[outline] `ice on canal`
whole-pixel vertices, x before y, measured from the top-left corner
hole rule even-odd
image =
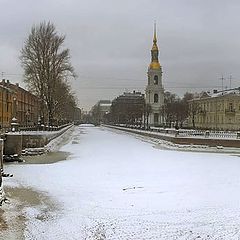
[[[163,150],[154,147],[154,144],[141,138],[118,131],[99,127],[76,127],[72,134],[70,141],[59,150],[70,153],[66,160],[48,164],[9,165],[6,170],[14,174],[14,178],[5,180],[5,186],[20,186],[33,189],[43,195],[48,196],[57,207],[51,210],[44,205],[44,201],[35,206],[27,205],[22,210],[26,220],[26,226],[24,232],[24,239],[51,239],[55,240],[76,239],[98,240],[109,239],[141,239],[189,239],[240,239],[240,159],[238,155],[184,152]]]

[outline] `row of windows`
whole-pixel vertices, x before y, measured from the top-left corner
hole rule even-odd
[[[11,103],[3,103],[3,105],[0,101],[0,111],[2,111],[11,112],[12,108],[11,107]]]
[[[36,122],[36,116],[35,116],[32,114],[28,116],[27,116],[24,114],[19,114],[18,112],[17,117],[18,121],[22,124],[25,125],[26,123],[26,125],[34,122],[34,119]],[[3,118],[0,114],[0,125],[9,125],[11,123],[12,117],[8,115],[9,116],[3,116]]]
[[[210,116],[205,118],[201,117],[196,117],[196,123],[208,123],[217,124],[215,123],[221,124],[228,123],[232,123],[236,121],[238,121],[233,118],[233,119],[228,117],[220,116]],[[240,119],[237,120],[240,122]]]
[[[10,94],[6,91],[4,94],[4,92],[0,92],[0,99],[3,100],[1,99],[5,100],[6,99],[10,101],[12,100],[12,95]]]
[[[8,117],[2,117],[4,118],[0,117],[0,124],[3,122],[1,121],[8,122],[10,121],[10,118]]]
[[[235,110],[234,106],[234,103],[232,102],[226,102],[222,101],[218,103],[214,102],[205,103],[199,104],[200,108],[205,111],[215,112],[216,110],[219,111],[225,111],[225,109],[229,109],[227,110],[231,111]],[[235,107],[239,107],[236,109],[240,110],[240,103],[238,106],[235,104],[236,105]]]

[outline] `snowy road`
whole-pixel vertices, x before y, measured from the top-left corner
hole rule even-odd
[[[46,196],[50,197],[56,206],[56,210],[48,211],[48,207],[44,205],[44,201],[35,206],[26,206],[23,210],[26,218],[25,239],[52,239],[57,240],[74,239],[101,240],[105,239],[148,240],[153,239],[166,240],[177,239],[181,240],[208,239],[240,239],[240,159],[237,155],[181,152],[156,149],[153,144],[141,140],[131,135],[105,128],[83,127],[77,127],[72,134],[70,142],[61,148],[61,151],[69,152],[70,156],[64,161],[48,164],[11,165],[7,167],[7,171],[14,174],[14,178],[6,180],[4,185],[13,186],[22,186],[33,189]]]

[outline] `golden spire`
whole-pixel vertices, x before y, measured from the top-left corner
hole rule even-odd
[[[152,60],[150,65],[149,68],[152,69],[159,69],[161,68],[158,58],[158,52],[159,54],[157,43],[156,28],[156,22],[154,22],[154,29],[153,44],[151,51]]]
[[[154,34],[153,43],[156,44],[157,43],[156,30],[156,20],[154,23]]]

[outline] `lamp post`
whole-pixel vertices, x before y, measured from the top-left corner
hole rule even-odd
[[[26,113],[26,127],[28,127],[29,118],[30,114],[29,112],[30,112],[29,108]]]
[[[16,100],[17,100],[15,96],[13,99],[13,117],[11,121],[11,131],[13,132],[18,131],[18,125],[19,125],[17,121],[16,114],[16,110],[17,104]]]

